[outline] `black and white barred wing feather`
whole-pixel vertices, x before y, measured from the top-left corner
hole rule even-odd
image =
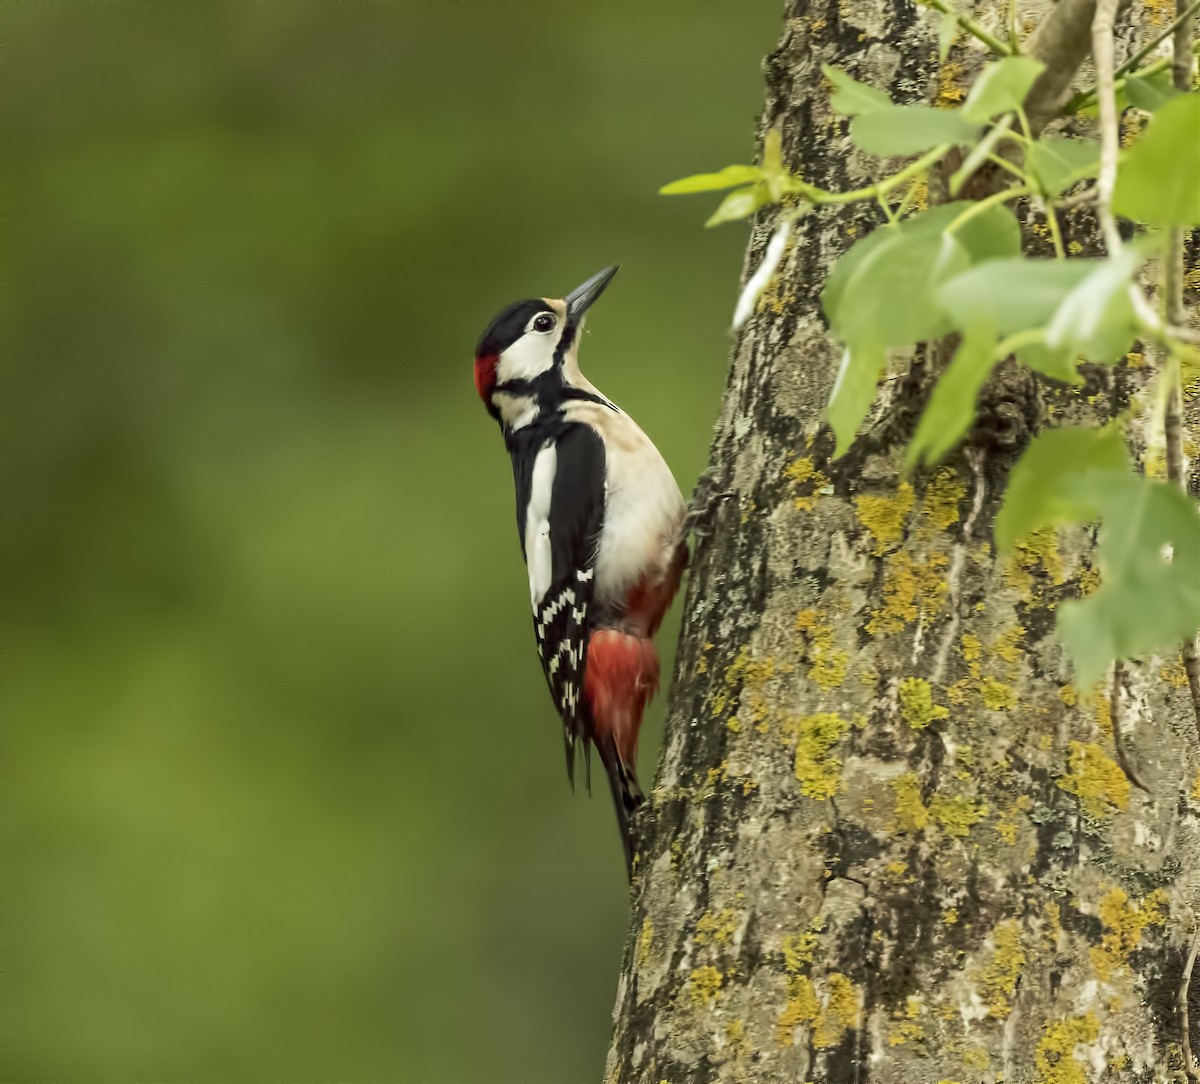
[[[588,758],[583,687],[587,658],[588,619],[594,594],[596,549],[603,520],[605,496],[605,452],[599,436],[587,425],[569,425],[556,440],[541,449],[534,463],[525,540],[537,648],[554,702],[562,718],[568,774],[573,785],[576,741],[582,739],[586,765]]]

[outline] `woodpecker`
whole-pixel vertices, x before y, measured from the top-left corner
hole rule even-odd
[[[536,645],[550,692],[562,720],[568,777],[573,787],[577,750],[581,749],[590,787],[590,747],[594,745],[610,784],[630,877],[633,857],[629,820],[644,798],[636,776],[637,741],[644,710],[659,683],[659,660],[652,640],[676,592],[688,557],[685,537],[687,508],[669,467],[640,426],[584,377],[577,361],[584,316],[618,271],[615,265],[595,274],[563,299],[537,298],[511,303],[496,316],[479,341],[474,360],[475,389],[500,427],[513,466],[518,534],[527,569]]]

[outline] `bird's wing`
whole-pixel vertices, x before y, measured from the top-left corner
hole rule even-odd
[[[531,482],[530,514],[525,527],[525,544],[537,647],[550,690],[563,722],[568,775],[573,785],[576,741],[583,737],[584,758],[588,764],[583,688],[587,651],[588,619],[595,588],[595,564],[605,505],[605,449],[599,436],[589,425],[573,424],[566,427],[554,443],[542,451],[535,462]]]

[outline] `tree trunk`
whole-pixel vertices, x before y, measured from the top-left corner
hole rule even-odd
[[[1126,663],[1103,688],[1077,689],[1053,633],[1056,604],[1094,587],[1094,530],[1036,534],[1007,563],[996,559],[990,529],[1013,462],[1043,424],[1093,423],[1120,414],[1147,381],[1136,354],[1115,368],[1084,365],[1085,387],[1058,386],[1007,363],[987,385],[970,438],[942,467],[904,479],[902,456],[944,349],[895,360],[857,441],[841,460],[821,419],[839,358],[819,311],[819,289],[835,258],[879,219],[874,207],[822,207],[800,220],[774,285],[737,342],[712,452],[714,487],[737,495],[715,506],[691,572],[661,765],[645,812],[607,1082],[793,1081],[916,1084],[1183,1080],[1178,999],[1200,891],[1200,784],[1192,703],[1178,655]],[[787,165],[823,188],[851,188],[882,175],[879,164],[852,151],[818,67],[830,62],[904,100],[960,101],[981,54],[959,44],[939,71],[934,12],[875,0],[789,0],[781,43],[765,63],[767,94],[759,135],[781,126]],[[1051,254],[1042,218],[1022,209],[1028,254]],[[1133,769],[1149,790],[1138,790],[1118,764],[1112,731],[1115,706]],[[775,211],[760,214],[746,264],[759,261]],[[1075,224],[1072,243],[1099,252],[1090,224]],[[1047,5],[1020,5],[1027,32]],[[976,17],[1003,27],[1003,10],[978,7]],[[1136,1],[1125,23],[1144,28],[1146,12]]]

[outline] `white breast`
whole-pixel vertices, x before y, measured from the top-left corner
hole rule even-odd
[[[606,454],[606,510],[596,563],[596,592],[599,601],[622,603],[629,588],[646,575],[663,575],[674,559],[686,510],[684,500],[667,464],[651,441],[632,419],[598,404],[578,401],[567,406],[567,418],[592,425],[604,438]]]

